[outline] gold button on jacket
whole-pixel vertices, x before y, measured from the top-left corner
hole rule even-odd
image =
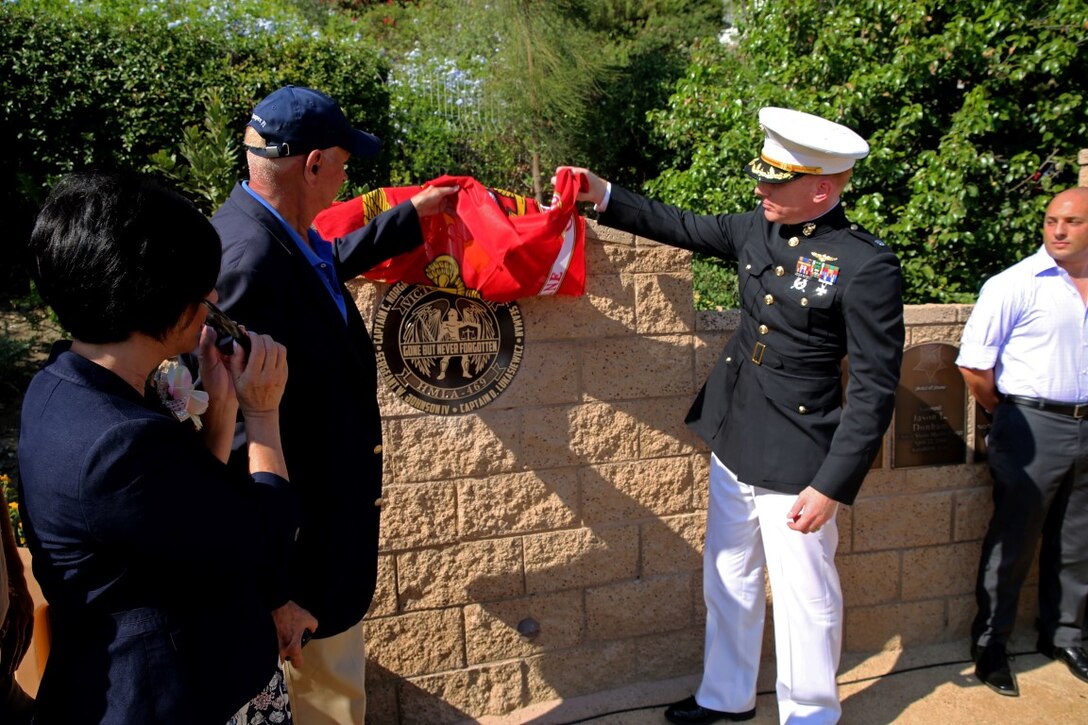
[[[599,216],[601,224],[671,245],[737,263],[740,322],[686,416],[686,422],[730,470],[743,482],[794,495],[810,485],[843,504],[853,502],[891,416],[904,339],[900,266],[893,252],[864,229],[852,229],[841,203],[818,218],[791,225],[768,221],[762,209],[739,214],[696,214],[646,198],[613,184],[609,208]],[[844,407],[841,361],[848,354],[854,384],[866,392]]]

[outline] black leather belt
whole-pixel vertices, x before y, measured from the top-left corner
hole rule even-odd
[[[1016,395],[1004,395],[1001,400],[1016,405],[1069,416],[1078,419],[1088,417],[1088,403],[1075,404],[1059,403],[1033,397]]]

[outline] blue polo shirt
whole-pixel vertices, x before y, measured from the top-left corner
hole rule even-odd
[[[311,266],[331,296],[345,322],[347,321],[346,303],[342,294],[336,270],[334,249],[332,244],[325,240],[312,228],[308,229],[308,242],[304,241],[295,229],[285,221],[278,211],[269,204],[261,195],[250,188],[247,181],[243,181],[242,186],[249,194],[266,208],[282,225]]]

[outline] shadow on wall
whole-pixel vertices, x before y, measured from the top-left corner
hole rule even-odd
[[[428,419],[430,451],[441,451],[456,489],[457,529],[414,541],[386,541],[383,565],[396,567],[396,611],[372,611],[367,624],[370,677],[368,719],[375,723],[450,723],[485,714],[500,714],[534,703],[700,672],[704,612],[700,571],[706,496],[706,460],[682,421],[696,387],[695,352],[691,343],[692,309],[664,313],[688,321],[682,334],[637,337],[632,322],[603,315],[586,297],[522,301],[526,324],[525,361],[509,390],[477,415]],[[398,494],[418,494],[420,476],[407,461],[393,460],[383,524],[396,514]],[[415,614],[440,626],[463,627],[463,652],[411,628]],[[451,649],[446,654],[395,653],[396,631],[414,641]],[[391,441],[420,420],[398,420],[396,414],[387,417]],[[412,673],[413,663],[423,661],[431,674]],[[587,331],[585,339],[571,339],[571,326]]]
[[[591,277],[587,298],[524,299],[526,338],[523,365],[508,391],[476,415],[420,418],[414,410],[382,393],[388,446],[380,593],[367,619],[369,722],[442,724],[507,713],[534,704],[701,673],[705,614],[701,577],[708,475],[706,451],[683,424],[684,414],[724,343],[721,332],[696,333],[690,302],[656,309],[657,318],[681,321],[671,329],[653,329],[654,321],[635,317],[636,300],[653,296],[643,285],[688,285],[691,279],[651,274]],[[881,697],[881,721],[891,722],[919,693],[904,701],[892,682],[879,681],[845,699],[844,720],[861,703]],[[903,633],[871,644],[873,651],[930,639],[913,632],[912,607],[927,608],[931,602],[910,602],[902,606],[870,607],[869,617],[897,617]],[[904,554],[884,551],[856,553],[847,547],[853,569],[883,565],[882,554],[894,559],[896,588]],[[759,691],[774,691],[773,641],[768,610]],[[845,604],[897,604],[900,594],[873,601],[844,571]],[[960,613],[942,609],[947,631],[966,631]],[[856,523],[853,509],[842,508],[839,525],[850,537]],[[978,544],[965,541],[955,553],[977,563]],[[532,722],[565,722],[558,711]],[[422,448],[428,456],[422,461],[410,451]],[[650,706],[645,697],[625,707]],[[918,518],[910,526],[932,525]]]

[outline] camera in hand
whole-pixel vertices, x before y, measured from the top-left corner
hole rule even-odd
[[[248,356],[251,348],[249,338],[236,322],[231,319],[209,300],[205,299],[203,302],[208,311],[206,324],[214,330],[217,336],[215,344],[218,350],[225,355],[233,354],[233,344],[235,340]]]

